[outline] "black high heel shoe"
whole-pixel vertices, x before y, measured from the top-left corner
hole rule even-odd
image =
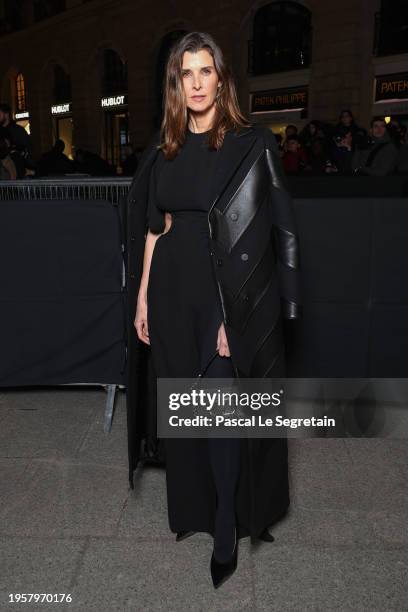
[[[195,534],[197,532],[193,531],[181,531],[177,533],[176,537],[176,541],[178,542],[183,540]]]
[[[214,588],[217,588],[223,584],[235,571],[237,567],[237,557],[238,543],[236,529],[235,530],[235,540],[234,549],[232,554],[231,559],[226,562],[220,562],[216,560],[213,550],[210,566],[211,575],[213,583]]]

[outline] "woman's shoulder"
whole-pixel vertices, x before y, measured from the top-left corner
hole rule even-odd
[[[254,137],[263,143],[264,147],[274,150],[277,149],[277,144],[275,136],[271,129],[265,126],[254,123],[251,123],[246,127],[241,128],[236,134],[239,137]]]

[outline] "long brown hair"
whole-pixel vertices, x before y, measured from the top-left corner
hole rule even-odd
[[[231,71],[224,58],[223,52],[210,34],[202,32],[190,32],[183,36],[171,49],[166,67],[164,93],[164,115],[160,130],[161,149],[166,159],[173,159],[184,142],[189,119],[182,79],[182,66],[184,51],[195,53],[205,48],[213,58],[215,68],[221,83],[217,96],[215,117],[207,138],[208,148],[219,149],[222,145],[225,133],[230,129],[238,129],[251,126],[240,110],[236,90]]]

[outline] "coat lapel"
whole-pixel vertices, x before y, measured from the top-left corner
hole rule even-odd
[[[222,197],[228,186],[255,144],[257,139],[255,129],[249,128],[237,134],[233,130],[229,130],[225,135],[223,145],[219,151],[217,166],[211,190],[212,198],[212,203],[209,210],[209,215],[215,205],[221,213],[226,206],[227,200],[223,201]]]

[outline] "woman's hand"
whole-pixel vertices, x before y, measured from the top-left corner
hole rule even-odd
[[[150,345],[149,335],[148,331],[147,312],[147,300],[145,295],[143,291],[139,291],[137,303],[136,314],[134,322],[134,325],[136,329],[138,338],[143,342],[148,345]]]
[[[218,350],[220,356],[231,357],[230,353],[226,334],[225,330],[224,323],[221,323],[220,328],[219,326],[217,341],[217,345],[216,349]]]

